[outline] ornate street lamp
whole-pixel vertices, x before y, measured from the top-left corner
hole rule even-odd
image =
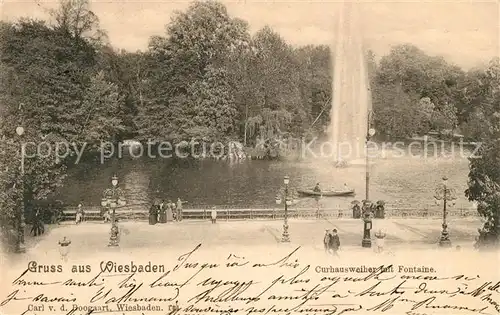
[[[25,220],[25,205],[24,201],[25,197],[25,149],[24,145],[20,140],[21,147],[20,154],[21,154],[20,158],[21,182],[21,190],[22,192],[21,203],[18,216],[18,236],[16,250],[18,253],[22,253],[26,252],[25,241],[25,225],[26,227]],[[18,136],[20,137],[24,134],[25,130],[22,126],[18,126],[15,131]]]
[[[372,215],[370,210],[371,208],[371,202],[369,198],[370,169],[369,150],[369,142],[376,132],[375,128],[371,128],[372,112],[373,111],[369,111],[367,119],[367,129],[365,151],[366,156],[365,159],[366,166],[365,167],[365,199],[363,202],[363,206],[362,210],[364,226],[362,245],[362,247],[371,248],[371,238],[370,231],[372,228]]]
[[[112,224],[110,234],[110,238],[108,246],[113,247],[118,246],[119,240],[118,238],[119,232],[115,217],[115,210],[117,206],[123,206],[127,203],[123,197],[123,192],[118,186],[118,178],[115,174],[111,179],[112,188],[104,189],[103,197],[101,201],[101,205],[107,209],[112,208],[112,214],[111,218]]]
[[[443,217],[442,230],[439,242],[440,247],[451,247],[451,242],[449,238],[449,235],[447,221],[447,206],[448,202],[451,202],[451,205],[454,205],[457,198],[455,189],[451,188],[446,185],[448,180],[446,176],[442,178],[443,182],[436,187],[434,197],[437,205],[439,205],[441,200],[443,201]]]
[[[369,197],[369,184],[370,180],[369,157],[369,150],[368,145],[371,138],[375,135],[376,131],[373,127],[372,129],[371,126],[372,113],[371,110],[368,114],[367,125],[366,143],[365,147],[366,155],[365,160],[366,166],[365,170],[366,174],[365,179],[365,200],[370,200]]]
[[[365,209],[363,213],[363,219],[364,227],[362,243],[362,247],[367,248],[371,248],[372,244],[371,237],[372,221],[373,215],[371,210],[370,209],[370,203],[365,201]]]
[[[276,204],[281,204],[283,199],[284,201],[284,210],[285,208],[284,217],[284,221],[282,238],[282,242],[290,242],[289,234],[288,229],[289,228],[288,223],[288,207],[297,202],[295,198],[295,194],[290,194],[289,191],[289,176],[284,176],[284,189],[283,193],[278,193],[276,197]]]

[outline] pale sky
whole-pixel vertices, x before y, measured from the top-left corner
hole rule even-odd
[[[499,44],[500,40],[499,25],[500,6],[497,1],[436,1],[431,2],[417,1],[364,1],[359,5],[361,18],[360,26],[363,31],[359,33],[366,45],[379,56],[387,53],[393,44],[410,43],[415,45],[432,55],[443,55],[449,61],[467,68],[486,62],[495,56],[499,56]],[[231,15],[245,20],[249,23],[251,34],[266,25],[270,26],[281,35],[289,43],[294,45],[321,44],[332,45],[334,37],[335,14],[338,4],[332,1],[248,1],[224,1]],[[146,49],[149,37],[153,35],[163,35],[165,27],[175,10],[186,10],[190,1],[174,1],[162,0],[138,1],[108,0],[110,1],[92,1],[92,9],[99,17],[102,28],[106,30],[113,46],[133,51]],[[56,0],[36,1],[4,0],[1,11],[2,20],[13,20],[22,16],[46,18],[48,9],[58,6]]]

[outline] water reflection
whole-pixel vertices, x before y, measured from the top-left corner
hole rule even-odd
[[[102,191],[110,186],[110,177],[115,173],[120,177],[120,187],[125,190],[128,204],[140,204],[156,198],[188,200],[188,207],[203,206],[224,205],[236,207],[275,207],[275,196],[282,184],[284,175],[290,175],[290,185],[299,188],[312,188],[316,182],[320,182],[323,189],[342,189],[344,183],[356,190],[357,195],[353,197],[333,198],[324,198],[320,201],[323,207],[347,207],[353,199],[363,199],[365,195],[365,165],[359,165],[346,168],[335,168],[332,160],[328,158],[309,159],[302,161],[279,162],[275,161],[245,161],[234,163],[227,161],[184,159],[157,159],[124,157],[101,164],[94,160],[89,160],[72,167],[64,187],[60,190],[58,198],[69,204],[75,205],[82,200],[87,205],[99,205]],[[416,158],[410,157],[394,158],[389,153],[386,157],[373,159],[375,164],[371,166],[371,175],[370,196],[375,200],[383,199],[390,203],[397,203],[416,206],[430,203],[433,188],[443,175],[447,175],[457,191],[465,190],[467,181],[468,163],[466,159],[433,159]],[[302,200],[302,205],[316,205],[313,199],[307,198]]]

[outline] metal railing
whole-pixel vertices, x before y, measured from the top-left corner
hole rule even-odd
[[[280,220],[284,218],[284,209],[271,208],[265,209],[256,209],[254,208],[242,209],[227,208],[223,209],[216,208],[218,220],[250,220],[257,219]],[[353,219],[353,209],[342,209],[324,208],[319,210],[313,207],[306,208],[294,208],[288,209],[288,214],[289,218],[302,219]],[[401,218],[405,219],[418,218],[441,218],[443,214],[442,210],[436,209],[408,208],[391,208],[385,210],[385,218]],[[116,209],[116,217],[120,220],[148,220],[149,212],[147,208],[137,209],[126,209],[127,207],[123,207],[124,209]],[[212,209],[184,209],[182,212],[184,220],[210,220]],[[448,211],[448,217],[477,217],[478,213],[475,209],[459,208]],[[94,207],[90,208],[86,208],[84,220],[90,221],[103,219],[100,207]],[[64,210],[62,220],[74,220],[76,215],[76,208]]]

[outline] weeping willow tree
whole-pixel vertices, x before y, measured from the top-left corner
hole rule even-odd
[[[285,130],[291,122],[292,116],[288,111],[284,110],[276,110],[264,109],[261,113],[248,119],[247,125],[248,131],[248,137],[255,142],[258,138],[264,141],[269,140],[274,140],[278,138],[283,134],[282,130]]]
[[[283,130],[288,130],[294,116],[285,110],[279,110],[263,109],[261,113],[248,119],[247,124],[248,131],[247,135],[250,141],[255,144],[258,156],[276,157],[279,156],[279,148],[283,135],[287,133]]]

